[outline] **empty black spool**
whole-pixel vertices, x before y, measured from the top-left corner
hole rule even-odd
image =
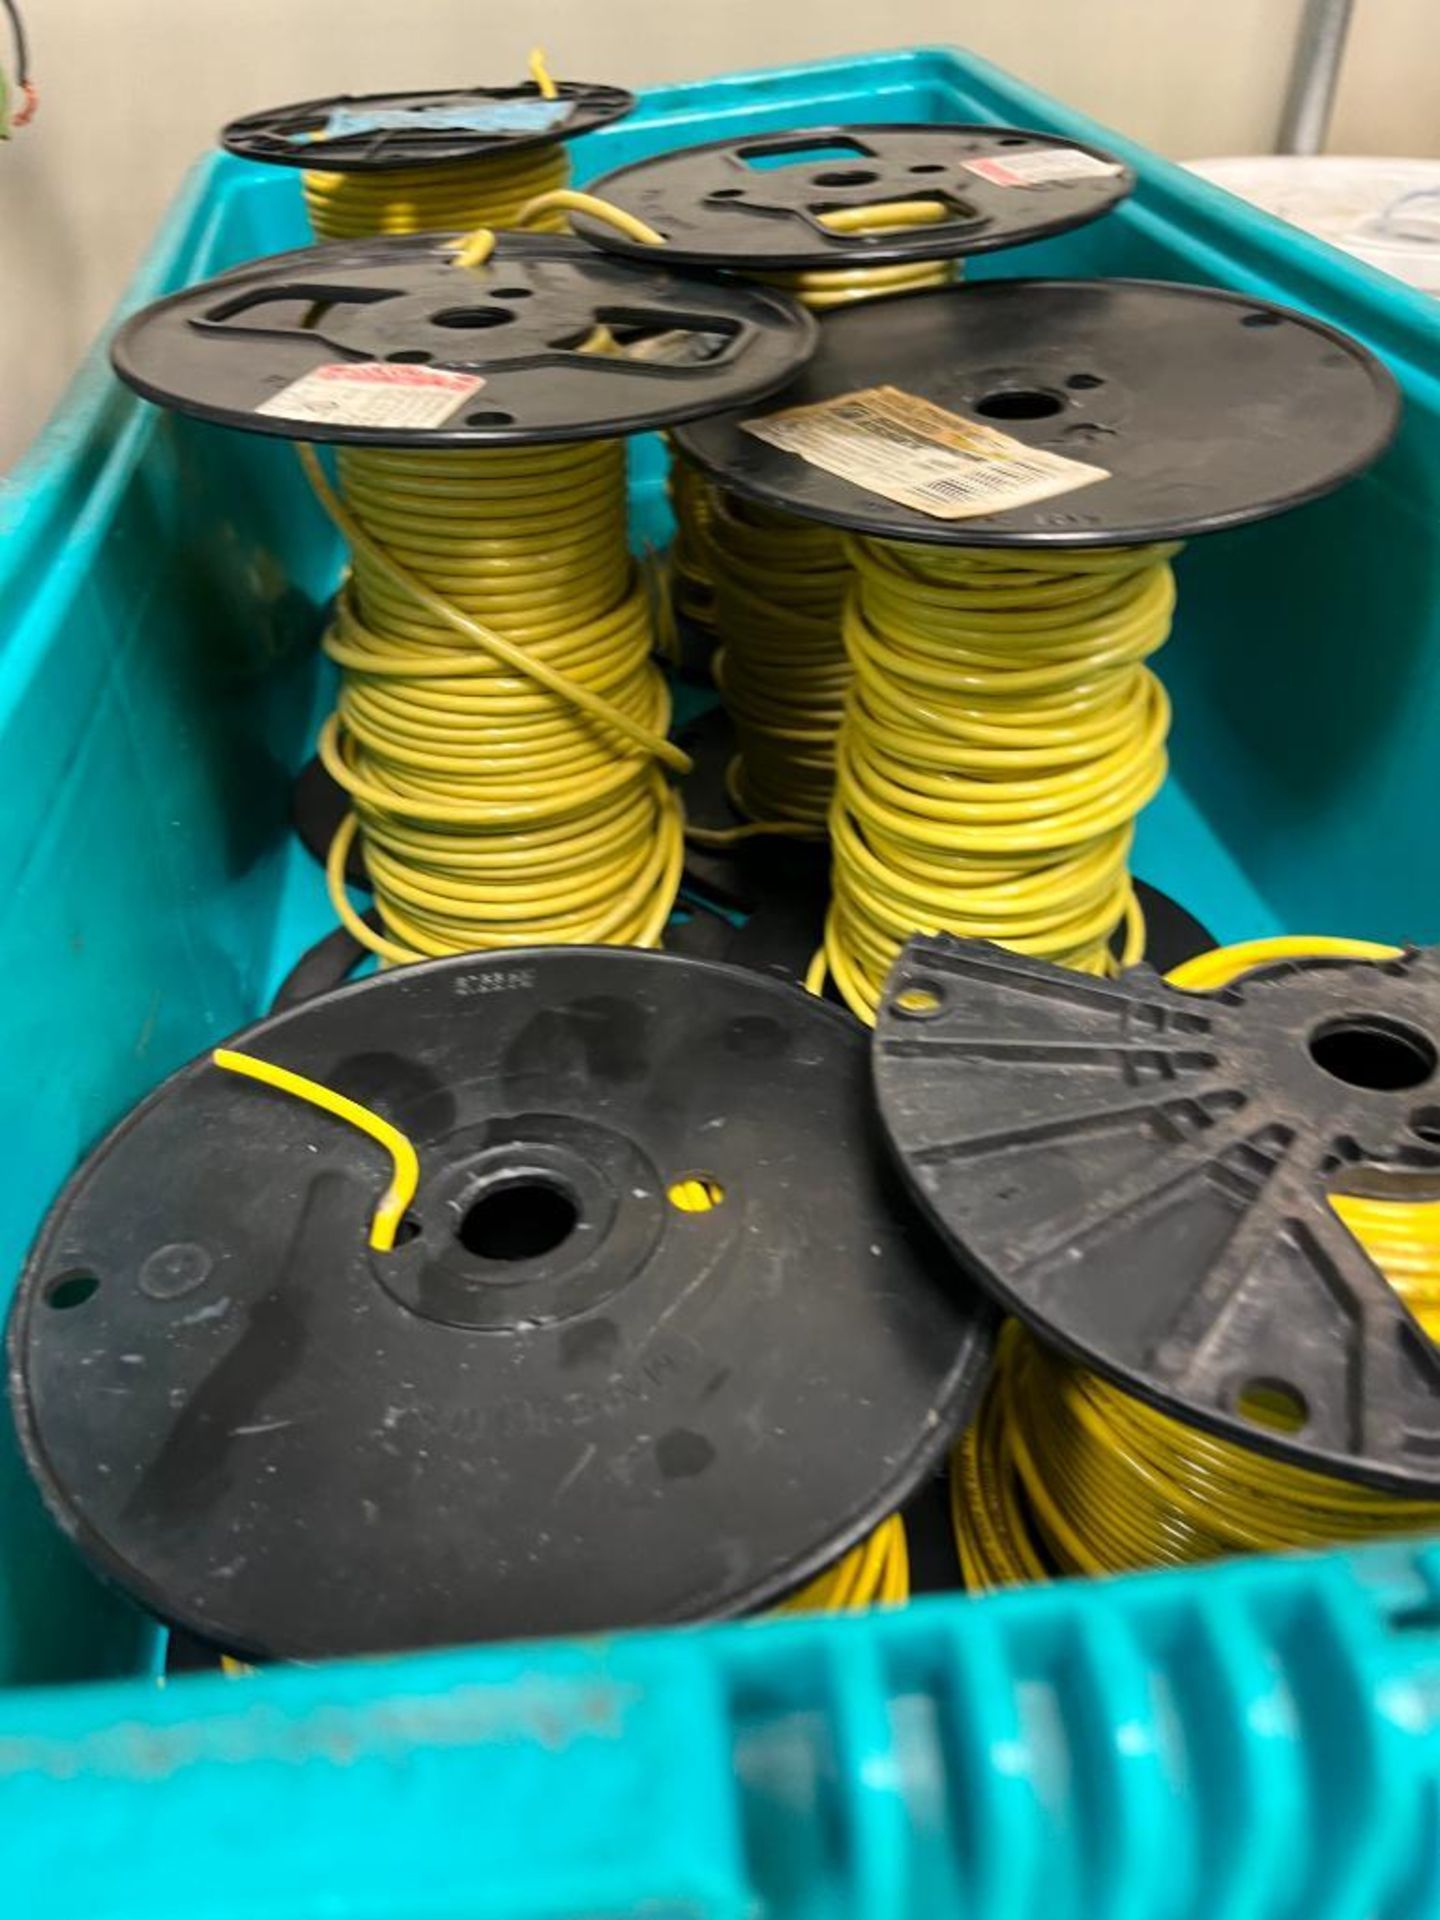
[[[1253,972],[1223,990],[1198,996],[1168,986],[1144,967],[1105,982],[1024,959],[983,943],[914,939],[891,973],[874,1038],[875,1075],[883,1121],[910,1183],[969,1271],[1041,1337],[1166,1411],[1266,1453],[1402,1494],[1433,1499],[1440,1484],[1440,1355],[1327,1202],[1335,1184],[1383,1193],[1398,1174],[1440,1174],[1435,1080],[1440,1052],[1440,949],[1412,950],[1393,962],[1297,961]],[[1239,1404],[1260,1383],[1278,1385],[1304,1416],[1293,1436],[1246,1420]]]
[[[778,293],[605,258],[570,237],[504,234],[483,265],[458,265],[451,240],[435,235],[386,236],[305,248],[256,262],[158,301],[124,323],[111,350],[116,369],[144,398],[212,422],[305,441],[433,447],[473,447],[583,440],[662,427],[763,396],[792,376],[812,349],[817,333],[814,319]],[[296,381],[322,367],[378,364],[477,375],[484,386],[433,427],[379,426],[277,416],[256,411]],[[719,343],[710,358],[671,360],[582,352],[579,345],[602,325],[620,340],[679,329]]]
[[[869,535],[951,545],[1053,548],[1122,545],[1191,536],[1267,517],[1324,495],[1371,463],[1387,447],[1399,421],[1399,391],[1385,367],[1355,340],[1307,315],[1235,293],[1149,281],[989,281],[866,303],[827,318],[814,356],[792,383],[760,410],[766,414],[888,384],[1034,446],[1103,468],[1110,477],[1031,505],[953,520],[940,519],[867,491],[743,430],[754,409],[711,417],[677,430],[678,446],[719,484],[766,505]]]
[[[544,97],[534,82],[512,86],[326,97],[263,110],[229,122],[220,136],[226,150],[246,159],[329,172],[360,172],[456,164],[570,138],[623,117],[634,107],[634,96],[623,89],[590,82],[557,82],[557,98],[566,108],[562,119],[534,131],[512,128],[501,131],[435,126],[380,129],[330,138],[316,138],[337,110],[455,115],[472,106],[480,114],[512,105],[543,106]]]
[[[854,1022],[786,985],[732,968],[616,950],[555,949],[440,961],[376,977],[259,1024],[237,1042],[380,1109],[414,1138],[423,1171],[408,1234],[390,1255],[370,1251],[366,1230],[387,1170],[374,1142],[320,1110],[197,1061],[175,1075],[104,1142],[57,1201],[26,1268],[9,1329],[12,1398],[27,1459],[57,1520],[98,1566],[153,1610],[214,1644],[260,1656],[313,1656],[731,1614],[766,1604],[836,1556],[906,1498],[970,1409],[988,1353],[992,1308],[962,1282],[923,1222],[896,1196],[870,1093],[866,1038]],[[684,1213],[665,1197],[670,1183],[698,1173],[722,1183],[721,1205]]]
[[[984,253],[1069,231],[1107,213],[1134,189],[1134,173],[1102,149],[1035,132],[995,126],[889,123],[811,128],[717,140],[632,162],[592,182],[590,191],[643,220],[665,236],[664,254],[682,266],[752,272],[894,264]],[[934,224],[866,234],[840,234],[820,224],[819,214],[919,199],[941,199],[951,216]],[[1093,162],[1093,170],[1025,185],[1000,183],[970,169],[1034,161]],[[581,211],[571,218],[574,230],[590,243],[637,260],[658,250]],[[836,150],[813,159],[804,157],[826,147]]]

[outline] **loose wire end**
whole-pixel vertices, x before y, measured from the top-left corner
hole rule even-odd
[[[232,1049],[216,1048],[211,1056],[216,1067],[236,1073],[318,1107],[369,1135],[392,1156],[392,1178],[372,1217],[368,1244],[376,1251],[389,1252],[394,1246],[398,1227],[418,1187],[419,1167],[417,1151],[405,1134],[371,1110],[328,1087],[274,1063]]]

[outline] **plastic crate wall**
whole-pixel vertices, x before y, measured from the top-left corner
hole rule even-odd
[[[1318,1561],[1250,1562],[1204,1572],[1021,1592],[983,1602],[933,1601],[863,1619],[775,1623],[284,1670],[244,1679],[30,1691],[0,1699],[0,1801],[7,1914],[39,1920],[792,1920],[1430,1920],[1440,1906],[1439,1558],[1390,1548]]]

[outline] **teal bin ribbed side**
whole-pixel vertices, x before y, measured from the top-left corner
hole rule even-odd
[[[1325,1920],[1429,1920],[1440,1906],[1440,1551],[1388,1549],[1323,1561],[1249,1562],[1211,1571],[1018,1593],[976,1603],[933,1600],[887,1615],[621,1637],[602,1643],[495,1649],[175,1684],[11,1694],[0,1706],[0,1816],[9,1911],[54,1920],[349,1920],[556,1920],[556,1916],[686,1916],[700,1920]]]
[[[1417,1920],[1440,1912],[1440,1803],[1436,1735],[1440,1560],[1395,1550],[964,1602],[957,1598],[874,1619],[731,1628],[210,1680],[47,1687],[154,1670],[157,1633],[80,1567],[41,1512],[6,1437],[0,1440],[0,1685],[0,1914],[61,1920],[427,1920],[541,1915],[948,1916],[1093,1920]],[[100,346],[0,500],[0,741],[9,775],[0,825],[0,928],[10,1017],[0,1116],[10,1155],[0,1202],[0,1266],[12,1275],[42,1213],[86,1147],[171,1067],[258,1013],[296,953],[329,928],[320,877],[288,831],[289,788],[330,691],[313,646],[338,551],[285,448],[158,415],[117,388]],[[1277,223],[968,57],[919,50],[652,91],[631,121],[576,143],[579,177],[687,140],[850,119],[999,119],[1117,147],[1140,174],[1135,199],[1094,227],[976,265],[976,273],[1135,274],[1228,285],[1320,312],[1384,355],[1406,389],[1406,427],[1384,463],[1328,502],[1194,547],[1180,562],[1181,615],[1161,666],[1177,705],[1173,778],[1142,824],[1136,866],[1228,940],[1289,930],[1440,939],[1440,853],[1430,800],[1440,729],[1440,305]],[[305,238],[298,184],[288,173],[212,157],[193,174],[125,304]],[[636,459],[637,526],[664,534],[657,448]]]

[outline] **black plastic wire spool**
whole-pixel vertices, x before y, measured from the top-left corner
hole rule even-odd
[[[666,426],[761,397],[792,376],[813,348],[814,320],[776,293],[608,260],[570,237],[503,234],[484,265],[462,266],[443,235],[393,236],[305,248],[255,263],[163,299],[127,321],[111,351],[119,375],[147,399],[208,421],[296,440],[433,448],[536,444],[617,436]],[[691,336],[706,342],[704,355],[654,358],[654,342]],[[620,351],[585,352],[582,345],[602,326]]]
[[[809,315],[765,290],[718,286],[662,270],[640,272],[565,238],[504,235],[484,265],[460,266],[449,242],[436,236],[394,237],[302,249],[240,269],[147,309],[124,327],[113,352],[118,371],[146,397],[208,421],[295,439],[421,448],[478,448],[610,437],[673,423],[751,392],[758,398],[790,375],[809,351],[817,330]],[[322,857],[345,810],[331,777],[312,763],[297,784],[294,815],[303,840]],[[581,349],[602,327],[618,351],[592,354]],[[668,347],[698,341],[705,347],[666,358]],[[352,879],[365,879],[358,852],[349,866]]]
[[[666,255],[680,265],[751,273],[898,264],[982,253],[1060,234],[1102,216],[1129,195],[1135,183],[1131,169],[1101,149],[1037,132],[994,126],[895,123],[829,126],[722,139],[642,159],[599,178],[589,190],[664,234]],[[918,201],[937,203],[946,217],[933,223],[862,234],[836,232],[822,223],[824,215]],[[634,260],[658,250],[581,211],[572,217],[573,228],[584,240]]]
[[[1311,316],[1236,293],[1143,280],[981,282],[862,304],[826,319],[817,351],[796,379],[762,410],[764,417],[880,387],[892,387],[1035,448],[1105,470],[1106,477],[1051,498],[986,514],[944,519],[870,491],[748,432],[749,412],[716,416],[677,431],[680,449],[726,488],[769,506],[872,536],[937,544],[1025,548],[1121,546],[1188,537],[1265,518],[1320,497],[1373,462],[1392,439],[1399,417],[1399,390],[1383,365],[1356,341]]]
[[[1440,1354],[1328,1202],[1333,1191],[1403,1194],[1406,1180],[1440,1173],[1440,949],[1412,950],[1392,962],[1303,960],[1259,970],[1214,993],[1181,992],[1142,967],[1106,982],[1034,962],[980,942],[912,940],[889,979],[872,1047],[882,1121],[907,1179],[965,1268],[1037,1335],[1165,1412],[1270,1455],[1396,1493],[1433,1499],[1440,1488]]]
[[[257,1656],[304,1657],[735,1614],[764,1606],[838,1556],[907,1497],[973,1407],[994,1317],[903,1197],[873,1111],[866,1036],[854,1022],[788,985],[739,970],[632,951],[553,949],[451,959],[386,973],[258,1024],[235,1044],[352,1096],[406,1130],[419,1154],[421,1182],[396,1249],[375,1253],[367,1234],[389,1167],[373,1139],[310,1104],[197,1060],[172,1077],[101,1144],[56,1202],[27,1264],[9,1326],[12,1402],[27,1459],[55,1518],[98,1567],[154,1612],[217,1646]],[[687,1212],[670,1197],[685,1180],[703,1179],[712,1205]]]
[[[225,150],[248,160],[338,173],[452,165],[569,138],[619,120],[633,109],[635,96],[621,88],[587,82],[556,82],[556,99],[547,99],[536,84],[326,97],[263,110],[230,121],[220,135]]]

